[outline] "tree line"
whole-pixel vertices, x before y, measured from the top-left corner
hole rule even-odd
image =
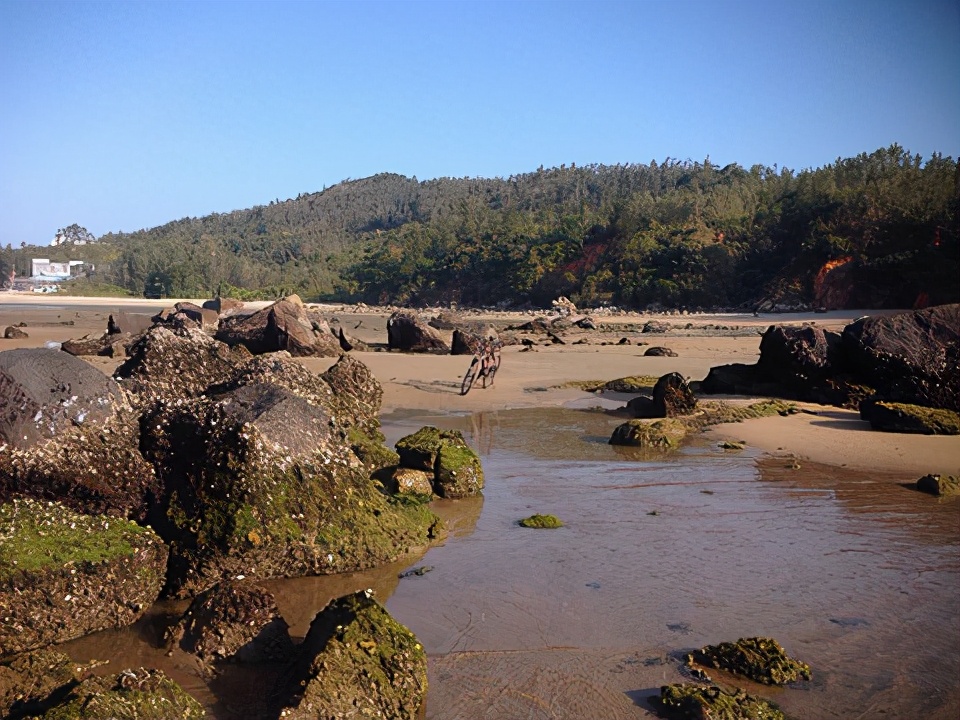
[[[845,281],[855,285],[851,300],[873,308],[960,301],[958,222],[960,163],[938,154],[926,159],[894,145],[802,172],[778,167],[727,165],[672,159],[646,164],[564,166],[503,178],[443,178],[425,181],[389,174],[345,181],[323,191],[234,212],[178,220],[153,229],[104,235],[81,253],[96,260],[95,280],[139,295],[152,286],[172,296],[269,298],[295,291],[307,299],[406,304],[459,303],[463,305],[543,306],[561,294],[584,306],[611,304],[627,307],[743,307],[766,300],[814,303],[826,263],[846,265]],[[43,251],[56,261],[79,253],[66,243]],[[0,263],[16,262],[17,250],[0,250]]]

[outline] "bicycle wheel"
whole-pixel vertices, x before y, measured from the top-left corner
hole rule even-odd
[[[474,358],[464,376],[461,386],[460,394],[465,395],[468,393],[476,378],[479,368],[479,364],[478,359]]]

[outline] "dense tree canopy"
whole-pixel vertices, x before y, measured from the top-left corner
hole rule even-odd
[[[178,220],[155,229],[105,235],[82,252],[95,257],[97,278],[140,295],[148,284],[159,284],[171,295],[268,297],[295,291],[310,299],[361,299],[370,302],[542,305],[563,294],[583,305],[610,303],[631,307],[729,307],[788,297],[815,303],[826,263],[847,266],[848,302],[869,305],[904,306],[960,300],[958,253],[958,162],[936,155],[925,160],[895,145],[812,170],[793,170],[668,159],[650,164],[566,166],[505,178],[446,178],[424,181],[388,174],[343,182],[324,191],[235,212]],[[77,250],[51,247],[49,255]]]

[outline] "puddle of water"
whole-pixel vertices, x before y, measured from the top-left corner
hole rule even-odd
[[[901,486],[896,478],[808,464],[795,471],[750,452],[723,452],[701,440],[671,458],[643,459],[605,443],[620,419],[599,412],[536,409],[453,417],[397,413],[384,420],[389,444],[426,424],[459,428],[482,456],[486,479],[485,498],[434,504],[452,530],[445,544],[407,562],[338,577],[279,580],[263,583],[273,592],[294,636],[302,636],[314,615],[332,598],[372,586],[393,615],[415,632],[430,656],[426,718],[650,718],[648,698],[664,683],[684,681],[678,658],[696,646],[755,635],[772,636],[813,669],[814,681],[785,689],[749,688],[776,701],[792,717],[901,717],[956,718],[960,703],[960,503],[941,502]],[[184,653],[167,657],[158,638],[176,607],[167,603],[130,628],[91,636],[64,646],[77,661],[110,656],[112,673],[129,665],[160,666],[200,699],[214,718],[257,717],[270,671],[256,673],[237,669],[211,684]],[[534,513],[556,514],[566,525],[557,530],[529,530],[516,522]],[[424,565],[433,571],[398,579],[401,572]]]

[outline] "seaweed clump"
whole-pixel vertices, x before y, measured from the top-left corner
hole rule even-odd
[[[739,639],[736,643],[726,642],[711,646],[707,646],[687,656],[687,664],[695,663],[741,675],[760,683],[770,685],[781,685],[801,679],[811,680],[811,672],[808,665],[790,658],[775,639],[761,637]]]
[[[520,526],[528,528],[545,529],[561,528],[564,524],[560,519],[553,515],[549,514],[535,514],[519,521]]]
[[[917,489],[937,496],[950,496],[960,494],[960,478],[950,475],[941,475],[929,474],[924,476],[917,481]]]
[[[674,684],[661,687],[660,695],[652,697],[651,700],[661,716],[675,720],[785,720],[785,715],[773,704],[763,699],[752,696],[740,689],[730,692],[715,686],[706,687],[687,684]]]

